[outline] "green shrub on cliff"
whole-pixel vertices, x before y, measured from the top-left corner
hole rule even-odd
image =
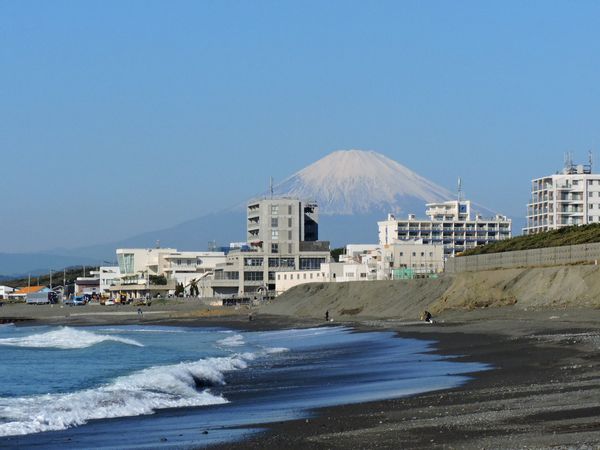
[[[460,256],[468,256],[481,254],[496,253],[511,251],[534,249],[600,242],[600,224],[592,224],[588,225],[566,227],[555,230],[540,233],[532,235],[524,235],[478,247],[463,252]]]

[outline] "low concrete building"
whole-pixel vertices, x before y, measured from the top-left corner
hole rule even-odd
[[[386,279],[411,278],[444,272],[444,246],[441,244],[425,244],[422,239],[409,241],[408,240],[396,241],[391,244],[383,245],[381,252],[382,256],[378,269],[378,279]]]
[[[372,270],[368,265],[351,262],[349,263],[325,263],[321,265],[319,270],[303,271],[286,271],[278,272],[276,278],[276,294],[278,295],[297,285],[318,282],[340,282],[363,281],[368,280]]]
[[[0,300],[7,299],[8,299],[9,295],[15,291],[15,289],[11,287],[2,285],[1,287],[0,285]]]

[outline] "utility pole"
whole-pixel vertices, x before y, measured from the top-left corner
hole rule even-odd
[[[66,268],[64,268],[63,271],[63,293],[62,298],[63,296],[63,301],[64,301],[66,289]]]
[[[50,269],[49,282],[50,286],[49,287],[51,291],[52,289],[52,269]]]

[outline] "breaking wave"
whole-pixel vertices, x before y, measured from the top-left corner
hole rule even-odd
[[[15,398],[0,398],[0,436],[21,435],[53,430],[60,430],[84,424],[89,420],[152,414],[158,409],[189,407],[228,403],[223,396],[211,393],[209,387],[224,384],[224,374],[230,371],[247,368],[247,363],[241,355],[231,357],[209,358],[194,362],[152,367],[116,379],[108,384],[95,388],[70,393],[41,395]]]
[[[136,340],[115,336],[100,334],[78,329],[67,327],[62,328],[52,331],[21,337],[4,338],[0,339],[0,345],[11,346],[37,348],[78,349],[86,348],[104,342],[116,342],[134,346],[143,347],[144,345]]]
[[[234,347],[243,345],[245,343],[244,340],[243,336],[239,334],[235,334],[233,335],[228,337],[217,341],[217,344],[219,344],[223,346]]]

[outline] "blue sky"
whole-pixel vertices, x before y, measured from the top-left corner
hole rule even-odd
[[[452,190],[460,175],[468,198],[515,217],[524,216],[531,178],[552,173],[561,167],[564,151],[573,151],[577,161],[585,160],[590,149],[600,158],[600,51],[600,2],[362,1],[126,1],[5,1],[0,1],[0,134],[1,176],[0,251],[27,251],[101,243],[168,226],[239,202],[267,188],[269,175],[280,180],[332,151],[353,148],[378,151]]]

